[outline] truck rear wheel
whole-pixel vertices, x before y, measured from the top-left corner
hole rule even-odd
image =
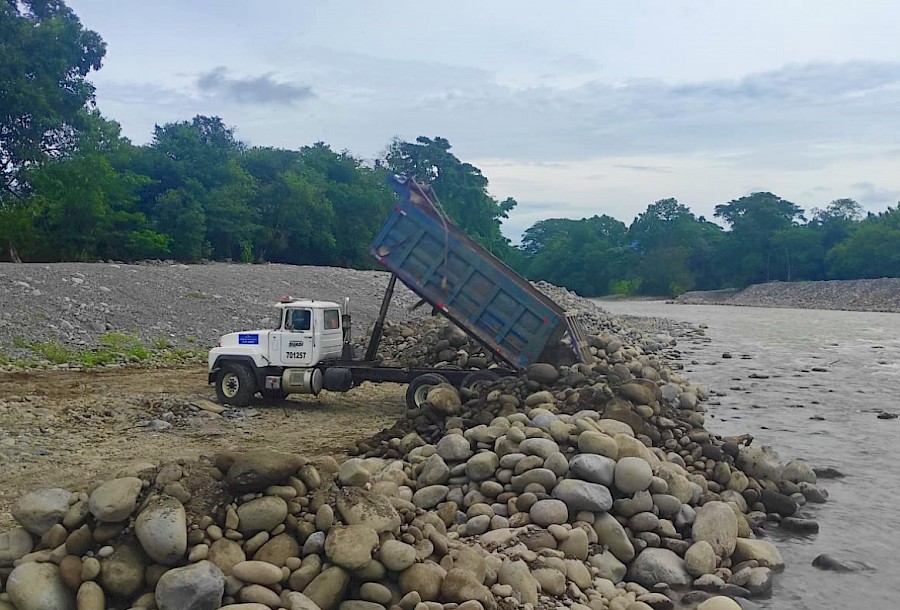
[[[409,384],[406,393],[406,402],[409,409],[418,409],[426,402],[428,393],[431,388],[442,383],[449,383],[447,379],[443,376],[435,373],[427,373],[414,378]]]
[[[251,370],[243,364],[232,362],[225,362],[217,374],[215,387],[218,399],[221,403],[240,407],[247,406],[257,391],[257,383]]]
[[[487,385],[492,383],[500,378],[499,375],[492,371],[488,370],[480,370],[478,371],[474,371],[465,376],[460,387],[477,392],[480,386]]]

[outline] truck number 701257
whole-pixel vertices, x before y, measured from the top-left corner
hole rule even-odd
[[[301,352],[289,351],[285,353],[286,359],[305,359],[308,353],[304,352]]]

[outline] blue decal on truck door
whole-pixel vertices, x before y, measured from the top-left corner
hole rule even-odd
[[[241,333],[239,336],[239,344],[244,345],[259,345],[259,338],[258,334],[248,334]]]

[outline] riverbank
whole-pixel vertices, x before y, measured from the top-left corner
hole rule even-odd
[[[20,428],[2,440],[9,477],[0,479],[5,494],[26,460],[37,466],[8,497],[18,527],[0,535],[0,580],[17,608],[74,608],[74,597],[93,599],[92,608],[158,605],[159,609],[230,606],[383,610],[387,607],[480,610],[570,607],[603,610],[666,608],[740,608],[721,596],[765,598],[785,563],[773,542],[781,524],[818,528],[814,520],[794,518],[808,502],[821,502],[827,495],[810,466],[797,460],[786,466],[742,436],[722,437],[705,428],[710,393],[682,376],[676,339],[703,341],[702,331],[659,318],[648,319],[639,330],[563,290],[542,286],[566,311],[579,310],[596,363],[565,368],[538,363],[519,375],[460,389],[437,386],[422,408],[405,409],[399,395],[372,396],[365,385],[345,395],[347,415],[382,406],[376,417],[396,415],[395,423],[320,421],[322,429],[312,428],[311,412],[339,413],[330,395],[293,397],[274,408],[228,409],[203,399],[202,370],[160,385],[152,396],[130,395],[123,375],[114,381],[95,380],[97,400],[87,400],[84,380],[96,374],[53,371],[32,374],[33,391],[22,387],[26,372],[0,374],[21,395],[2,404],[0,429]],[[442,356],[455,336],[416,331],[427,319],[406,321],[405,341],[384,343],[401,362],[424,355],[455,365]],[[211,302],[186,309],[192,321],[259,278],[254,268],[207,270],[193,280],[229,277],[237,283],[210,287]],[[49,460],[67,464],[104,455],[120,461],[127,453],[141,462],[123,467],[111,460],[94,465],[94,480],[64,480],[63,487],[24,493],[58,475]],[[144,421],[129,420],[128,407],[110,401],[109,390],[147,412]],[[49,396],[39,375],[68,377],[58,396]],[[58,435],[72,452],[34,446],[38,436]],[[107,433],[89,443],[72,443],[72,436],[101,428]],[[251,417],[280,425],[281,435],[269,435],[256,421],[232,422]],[[158,441],[171,434],[208,446],[199,456],[179,438]],[[457,348],[455,366],[472,367],[470,353]],[[321,446],[327,432],[340,432],[339,446]],[[157,297],[157,308],[130,309],[151,318],[167,301]],[[175,277],[193,270],[179,268],[152,277]],[[234,442],[251,451],[215,451]],[[180,293],[179,306],[204,299]],[[100,451],[102,443],[117,443],[119,452]],[[144,295],[148,287],[135,285],[129,297]],[[128,270],[135,279],[146,271]]]
[[[676,299],[676,303],[698,305],[727,305],[763,307],[855,311],[885,312],[900,313],[900,277],[862,280],[837,280],[810,282],[776,282],[752,285],[744,289],[686,292]]]
[[[820,524],[819,533],[795,536],[780,530],[772,535],[788,567],[774,586],[772,598],[755,602],[763,610],[884,609],[899,606],[893,577],[897,570],[894,539],[899,524],[894,497],[883,490],[895,488],[900,480],[895,465],[900,458],[900,419],[879,419],[880,412],[898,413],[895,397],[900,389],[900,314],[862,312],[671,305],[661,302],[604,303],[613,315],[667,316],[680,322],[707,326],[704,338],[679,340],[686,376],[711,390],[707,413],[711,428],[724,435],[753,434],[756,443],[774,446],[784,458],[802,457],[818,468],[833,468],[846,476],[828,480],[829,503],[822,506],[808,505],[801,510]],[[854,571],[836,573],[818,569],[812,562],[825,553],[855,567]]]

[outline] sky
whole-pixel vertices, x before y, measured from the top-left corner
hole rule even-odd
[[[514,197],[519,203],[502,228],[513,240],[536,221],[550,217],[582,218],[605,213],[628,223],[654,201],[671,196],[711,220],[715,206],[756,191],[770,191],[809,210],[841,197],[855,198],[868,211],[881,211],[900,202],[900,4],[889,0],[681,0],[457,1],[270,0],[264,3],[230,0],[67,0],[85,26],[100,33],[109,46],[102,70],[92,75],[101,112],[122,124],[124,134],[137,144],[149,142],[155,124],[187,120],[198,114],[221,116],[250,145],[296,148],[320,141],[364,159],[378,158],[394,138],[413,140],[419,135],[447,137],[457,157],[482,169],[496,198]]]

